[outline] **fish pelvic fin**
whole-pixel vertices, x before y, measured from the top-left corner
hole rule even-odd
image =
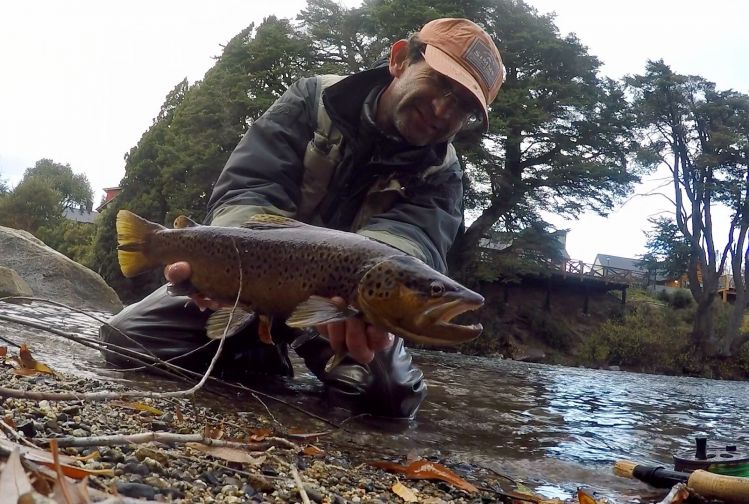
[[[298,305],[285,322],[290,327],[299,328],[313,326],[326,323],[341,321],[356,316],[359,312],[354,308],[350,306],[341,305],[328,298],[314,295]]]
[[[165,228],[160,225],[149,221],[127,210],[120,210],[117,215],[116,222],[118,245],[118,260],[122,272],[125,277],[130,278],[161,265],[158,260],[148,256],[148,246],[151,236],[156,232]]]
[[[256,314],[239,307],[234,309],[230,307],[224,307],[213,313],[208,319],[206,323],[206,334],[209,339],[221,339],[225,332],[227,338],[237,334],[254,321]]]

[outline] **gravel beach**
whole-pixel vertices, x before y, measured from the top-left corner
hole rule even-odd
[[[6,460],[9,447],[32,443],[44,449],[48,446],[44,439],[60,439],[60,453],[78,459],[70,464],[89,470],[110,473],[88,476],[89,487],[105,493],[152,501],[226,503],[253,502],[302,502],[337,503],[418,502],[436,504],[443,502],[496,502],[502,500],[502,488],[509,488],[500,475],[475,467],[449,467],[449,461],[439,461],[478,490],[468,491],[440,480],[413,480],[369,465],[374,450],[337,440],[334,426],[331,432],[290,432],[268,415],[218,412],[200,405],[201,390],[195,400],[184,398],[128,398],[100,401],[34,399],[6,397],[0,392],[0,441],[5,449],[0,460]],[[127,389],[115,382],[78,378],[64,374],[19,376],[8,362],[0,365],[0,387],[20,392],[61,393],[121,392]],[[405,453],[379,461],[407,463]]]

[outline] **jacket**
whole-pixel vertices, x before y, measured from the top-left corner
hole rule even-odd
[[[303,190],[305,152],[317,126],[316,98],[319,94],[320,78],[302,78],[291,86],[249,129],[231,155],[216,183],[210,199],[207,221],[214,225],[239,226],[255,213],[269,213],[291,217],[326,227],[358,233],[388,244],[420,259],[441,272],[446,271],[446,255],[462,222],[462,172],[452,145],[445,143],[422,147],[414,147],[379,130],[373,120],[379,95],[392,79],[387,68],[376,68],[351,75],[324,89],[321,99],[333,125],[342,135],[340,161],[313,215],[297,215]]]

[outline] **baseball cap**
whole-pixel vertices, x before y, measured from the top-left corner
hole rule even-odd
[[[458,82],[473,94],[481,105],[485,128],[488,127],[488,106],[495,99],[504,79],[505,75],[500,53],[490,36],[479,26],[470,20],[461,18],[441,18],[426,23],[418,33],[418,38],[427,45],[424,55],[425,60],[430,67],[442,74]]]

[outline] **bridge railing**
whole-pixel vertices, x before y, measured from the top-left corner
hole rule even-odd
[[[567,276],[576,276],[582,278],[589,278],[618,283],[624,283],[630,285],[647,285],[648,281],[648,272],[639,270],[632,270],[597,264],[592,264],[577,260],[568,260],[557,263],[550,261],[544,261],[545,265],[548,269],[561,272]]]

